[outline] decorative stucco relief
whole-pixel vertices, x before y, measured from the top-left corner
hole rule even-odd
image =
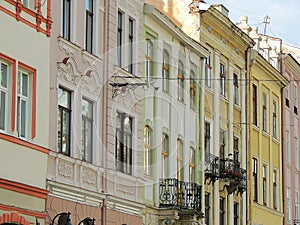
[[[73,176],[73,169],[72,165],[69,164],[65,162],[60,161],[62,162],[59,162],[58,169],[58,175],[61,176],[65,177],[66,178],[72,178]]]
[[[71,43],[72,42],[67,41],[63,38],[62,37],[58,37],[58,45],[60,49],[65,51],[67,55],[69,55],[70,57],[70,55],[74,56],[79,50],[79,48]]]
[[[65,57],[62,62],[58,62],[57,65],[57,77],[69,83],[72,83],[73,85],[77,85],[80,80],[81,77],[80,72],[78,69],[76,61],[73,58],[69,57]]]
[[[87,169],[83,169],[82,172],[82,180],[83,182],[88,184],[91,185],[95,185],[96,183],[96,175],[95,171],[92,171]]]
[[[93,70],[88,70],[85,75],[84,75],[81,83],[82,89],[83,91],[92,95],[96,98],[99,96],[101,89],[100,75],[95,71]]]

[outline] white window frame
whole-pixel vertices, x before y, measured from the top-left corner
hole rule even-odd
[[[3,115],[3,127],[0,126],[0,131],[6,131],[7,129],[9,118],[8,102],[9,96],[9,89],[11,76],[10,71],[10,66],[9,64],[4,62],[0,59],[0,111],[2,111]],[[6,88],[3,84],[2,86],[2,65],[5,66],[6,66],[7,70],[6,71]],[[4,97],[4,109],[1,109],[2,95],[3,93]],[[1,117],[1,112],[0,115]]]
[[[96,42],[95,37],[97,36],[95,35],[96,31],[95,21],[96,15],[96,0],[85,0],[85,50],[91,53],[92,55],[94,52],[95,46],[94,46]],[[90,47],[91,49],[88,48],[88,29],[87,22],[88,24],[87,17],[90,16],[92,17],[91,22],[91,30],[89,30],[90,34],[91,44],[90,42],[91,47]],[[92,1],[92,9],[90,10],[88,10],[87,5],[87,1]]]
[[[209,88],[213,87],[212,86],[211,77],[212,72],[211,69],[212,71],[211,60],[211,55],[210,55],[206,58],[205,59],[205,86]]]
[[[147,175],[151,176],[152,174],[152,154],[153,133],[153,132],[152,128],[148,125],[147,125],[145,126],[144,127],[144,171],[145,175]]]
[[[287,219],[290,224],[292,221],[292,207],[291,192],[291,188],[289,187],[287,187]]]

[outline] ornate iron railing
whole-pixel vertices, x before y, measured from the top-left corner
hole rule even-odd
[[[205,156],[205,176],[207,177],[214,178],[218,178],[219,174],[219,157],[216,156],[210,153],[206,153]]]
[[[238,181],[242,179],[241,169],[240,166],[240,162],[230,159],[220,159],[220,178],[227,178],[229,179]]]
[[[179,181],[175,178],[167,178],[165,179],[161,178],[159,184],[159,207],[170,208],[174,208],[182,210],[185,209],[192,209],[201,212],[201,196],[202,188],[199,184],[194,183]]]

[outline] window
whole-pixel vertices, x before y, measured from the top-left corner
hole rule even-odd
[[[239,162],[239,139],[238,137],[234,137],[234,141],[233,145],[234,151],[233,159],[235,162]]]
[[[190,183],[195,183],[195,149],[192,147],[190,147],[189,165],[189,179]]]
[[[119,67],[122,67],[123,62],[122,59],[122,53],[123,37],[123,26],[124,26],[123,22],[123,18],[124,16],[122,12],[118,11],[118,19],[117,36],[117,62]]]
[[[209,162],[210,158],[210,138],[211,140],[210,131],[210,123],[206,122],[205,123],[205,154],[206,162]]]
[[[35,10],[35,1],[33,0],[23,0],[23,6],[24,6],[32,10]]]
[[[275,169],[273,172],[273,208],[276,209],[277,209],[277,172]]]
[[[178,80],[178,100],[182,102],[184,101],[184,66],[182,61],[180,59],[178,62],[178,78],[177,76]]]
[[[93,47],[93,19],[94,15],[93,4],[93,0],[86,0],[86,50],[91,53],[92,53]]]
[[[81,151],[82,156],[82,160],[88,162],[92,163],[92,159],[93,139],[93,104],[92,102],[88,100],[83,98],[82,101],[82,138],[82,153]]]
[[[233,77],[234,93],[234,104],[239,105],[239,85],[238,78],[237,74],[234,74]]]
[[[287,164],[290,165],[291,159],[290,143],[290,136],[289,131],[286,131],[286,156]]]
[[[225,65],[221,63],[220,64],[220,91],[221,95],[226,96],[226,83],[225,85],[226,78]]]
[[[219,156],[221,161],[220,162],[220,167],[223,168],[224,168],[225,164],[225,144],[226,146],[225,141],[225,131],[221,129],[220,132],[220,150],[219,154],[220,154]]]
[[[263,101],[262,99],[263,105],[262,117],[263,125],[262,123],[263,128],[263,132],[264,130],[266,133],[267,129],[267,98],[266,94],[263,94]]]
[[[295,157],[296,161],[295,159],[295,166],[296,170],[300,171],[299,170],[299,146],[297,137],[295,137],[294,140]]]
[[[299,192],[296,192],[295,195],[295,219],[298,220],[299,220]]]
[[[58,148],[60,153],[70,156],[70,144],[71,134],[70,130],[71,122],[71,92],[61,87],[59,87],[58,92]]]
[[[29,74],[26,72],[22,71],[18,71],[17,84],[17,130],[19,137],[21,137],[26,138],[27,134],[28,124],[29,106],[29,100],[30,102],[29,93]]]
[[[234,225],[239,225],[239,204],[235,202],[234,203]]]
[[[169,160],[168,158],[169,154],[169,138],[167,134],[163,133],[162,136],[162,176],[163,178],[167,178],[168,176]]]
[[[262,169],[264,170],[262,170],[263,186],[263,204],[266,205],[267,205],[267,192],[268,194],[267,187],[267,167],[265,164]]]
[[[286,89],[285,96],[285,102],[287,107],[290,107],[290,103],[289,98],[290,100],[289,86],[286,86],[285,91]]]
[[[134,57],[134,20],[131,18],[129,18],[129,25],[128,42],[129,42],[128,47],[128,72],[133,74],[134,72],[134,63],[133,65]]]
[[[177,146],[176,144],[177,150],[177,178],[179,181],[183,181],[183,144],[181,140],[179,139],[177,139]]]
[[[144,171],[146,175],[151,175],[151,171],[152,155],[152,131],[150,127],[149,126],[145,126],[144,129]]]
[[[6,124],[8,113],[8,81],[9,77],[8,72],[8,65],[0,61],[0,130],[5,130],[6,128]]]
[[[291,190],[288,186],[287,191],[287,217],[289,224],[292,220],[292,210],[291,195]]]
[[[210,56],[207,58],[205,58],[205,84],[207,87],[211,87],[211,67]]]
[[[62,24],[63,34],[63,38],[68,39],[66,40],[70,41],[71,31],[71,0],[63,0],[63,9]]]
[[[154,49],[153,48],[153,44],[151,40],[150,39],[146,39],[146,47],[145,64],[145,75],[146,79],[148,82],[150,81],[153,74],[153,53]]]
[[[125,113],[117,112],[116,115],[116,166],[117,170],[126,174],[132,174],[132,134],[133,136],[132,129],[133,119]]]
[[[272,118],[273,126],[273,137],[276,138],[277,138],[277,104],[274,100],[273,103],[273,120]]]
[[[298,105],[298,94],[297,85],[294,85],[294,112],[297,116],[298,114],[298,109],[297,111]]]
[[[163,88],[163,92],[164,90],[167,94],[169,91],[169,68],[170,70],[169,66],[170,60],[168,51],[165,48],[163,51],[163,58],[162,71],[162,75],[163,81],[162,79],[163,85],[162,84]]]
[[[211,215],[210,216],[211,212],[211,209],[210,204],[211,206],[210,199],[210,193],[205,193],[205,223],[206,225],[210,225],[210,221]]]
[[[253,118],[252,118],[253,120],[253,124],[257,126],[258,121],[257,120],[257,86],[254,84],[252,84],[252,104],[253,102],[252,110],[253,116],[252,114]]]
[[[253,163],[253,168],[252,172],[253,176],[253,199],[256,203],[258,200],[258,178],[257,180],[258,163],[256,158],[254,158],[252,159]]]
[[[195,109],[196,103],[196,89],[195,74],[193,70],[192,70],[190,74],[190,107],[193,109]]]
[[[225,207],[225,198],[222,198],[221,196],[220,201],[220,209],[219,213],[220,225],[225,225],[225,219],[226,221],[225,212],[226,214]]]

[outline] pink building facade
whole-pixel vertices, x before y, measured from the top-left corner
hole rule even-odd
[[[299,102],[300,94],[298,81],[300,78],[300,65],[292,55],[288,53],[284,53],[282,57],[282,74],[290,80],[289,85],[284,88],[282,92],[282,99],[283,105],[282,114],[283,118],[282,119],[283,154],[283,201],[285,218],[284,216],[284,225],[291,224],[300,225],[300,210],[299,206],[300,196],[300,164],[299,145],[300,137]]]

